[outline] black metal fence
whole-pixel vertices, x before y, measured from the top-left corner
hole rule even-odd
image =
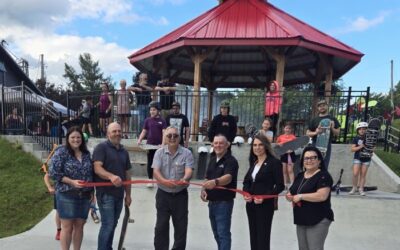
[[[180,102],[181,106],[181,112],[187,116],[191,123],[193,120],[192,103],[195,95],[199,94],[200,100],[199,124],[200,129],[197,135],[204,134],[213,117],[219,113],[219,106],[222,101],[228,101],[230,104],[230,114],[236,117],[238,122],[239,134],[245,134],[244,129],[245,125],[250,123],[260,128],[265,115],[265,109],[266,103],[265,99],[266,91],[259,89],[248,89],[218,90],[212,91],[202,90],[197,94],[191,88],[187,87],[179,86],[174,95],[174,100]],[[351,87],[344,91],[337,91],[329,97],[330,103],[329,112],[338,119],[341,124],[341,134],[336,140],[341,143],[350,141],[355,135],[355,127],[357,123],[368,119],[368,112],[369,88],[362,91],[354,91]],[[280,110],[280,119],[281,123],[290,122],[295,126],[295,135],[302,135],[306,132],[309,120],[315,115],[315,104],[317,100],[324,97],[324,93],[316,93],[312,91],[307,91],[287,90],[281,93],[282,103]],[[93,99],[92,115],[90,119],[96,136],[100,134],[98,128],[99,112],[96,104],[99,102],[100,92],[69,92],[67,96],[67,104],[69,112],[78,111],[82,108],[82,100],[89,96]],[[132,137],[137,136],[140,132],[141,124],[137,100],[141,97],[141,93],[135,93],[130,96],[130,107],[129,130],[127,133]],[[118,94],[114,92],[109,92],[113,102],[112,116],[111,121],[120,121],[117,112]],[[152,93],[153,100],[157,100],[166,99],[161,97],[156,93]],[[146,112],[149,117],[148,108]],[[161,106],[166,106],[162,102]],[[196,134],[193,130],[191,134]]]
[[[36,94],[22,83],[22,85],[17,87],[1,87],[1,117],[0,128],[2,134],[19,135],[28,135],[30,136],[45,149],[50,151],[54,144],[60,144],[62,140],[61,125],[62,117],[52,105],[50,101]]]

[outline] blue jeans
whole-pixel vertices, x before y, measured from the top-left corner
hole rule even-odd
[[[234,203],[233,199],[232,201],[209,201],[208,208],[209,206],[209,217],[213,233],[218,246],[218,250],[231,250],[231,232],[230,232],[232,212]]]
[[[122,210],[123,202],[123,198],[120,198],[104,193],[100,194],[97,194],[97,201],[101,217],[101,226],[98,237],[98,250],[111,250],[114,236],[114,232],[116,227]]]

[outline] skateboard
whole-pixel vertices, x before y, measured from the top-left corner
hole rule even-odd
[[[160,148],[160,145],[143,144],[142,144],[139,145],[139,146],[141,149],[146,151],[151,150],[156,150]]]
[[[344,170],[343,167],[340,171],[339,178],[337,182],[333,187],[332,185],[331,191],[337,192],[335,193],[338,195],[339,195],[341,190],[341,181]]]
[[[126,204],[125,207],[125,213],[123,219],[121,231],[120,237],[117,250],[124,250],[127,248],[123,247],[124,243],[125,235],[126,235],[127,227],[128,223],[132,223],[135,221],[131,219],[130,218],[130,210],[128,206]]]
[[[294,151],[299,148],[301,148],[309,143],[309,139],[310,140],[308,136],[302,136],[295,139],[295,140],[284,143],[282,145],[276,144],[274,148],[274,151],[276,155],[280,156],[284,154],[289,150]]]
[[[340,191],[345,192],[350,192],[352,190],[352,186],[350,185],[348,186],[342,186],[340,187]],[[364,186],[364,190],[365,192],[368,191],[374,191],[378,189],[377,186]]]
[[[250,123],[248,124],[246,124],[245,127],[245,131],[248,137],[249,138],[253,138],[258,132],[257,128],[252,124]]]
[[[372,157],[373,151],[377,143],[381,124],[380,120],[376,118],[374,118],[370,120],[366,133],[365,132],[364,146],[360,151],[360,158],[365,159],[369,159]]]
[[[320,121],[319,126],[322,130],[322,132],[321,133],[317,135],[315,146],[320,150],[324,157],[326,153],[330,138],[330,136],[331,128],[330,130],[331,125],[331,121],[329,118],[325,118]]]

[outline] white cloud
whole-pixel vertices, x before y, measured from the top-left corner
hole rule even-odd
[[[7,41],[12,41],[13,47],[17,48],[16,54],[28,60],[31,65],[37,65],[37,60],[40,54],[44,54],[47,67],[47,76],[49,81],[60,84],[67,82],[62,76],[64,73],[64,63],[67,63],[75,67],[79,71],[78,58],[81,53],[90,53],[94,60],[100,61],[100,68],[108,75],[118,74],[122,72],[133,72],[134,68],[129,63],[127,56],[135,50],[121,47],[115,43],[108,43],[103,38],[94,36],[82,37],[71,35],[64,35],[49,33],[20,26],[9,26],[5,27],[0,25],[0,32]],[[31,69],[31,77],[38,76]]]
[[[389,14],[389,12],[381,12],[378,16],[374,18],[368,19],[362,16],[358,17],[357,18],[353,20],[349,20],[347,25],[344,27],[339,28],[333,31],[334,34],[342,34],[356,32],[362,32],[374,27],[375,27],[383,23]]]
[[[182,4],[186,2],[186,0],[146,0],[146,2],[150,3],[150,4],[159,6],[160,5],[167,4],[178,5]]]

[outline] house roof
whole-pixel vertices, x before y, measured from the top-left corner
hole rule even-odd
[[[1,44],[0,47],[0,65],[2,61],[3,62],[4,70],[1,70],[5,72],[6,72],[6,83],[7,83],[7,68],[10,72],[11,69],[15,75],[18,79],[19,80],[24,82],[24,84],[37,94],[41,96],[46,96],[37,87],[33,82],[25,73],[10,54],[7,51]]]

